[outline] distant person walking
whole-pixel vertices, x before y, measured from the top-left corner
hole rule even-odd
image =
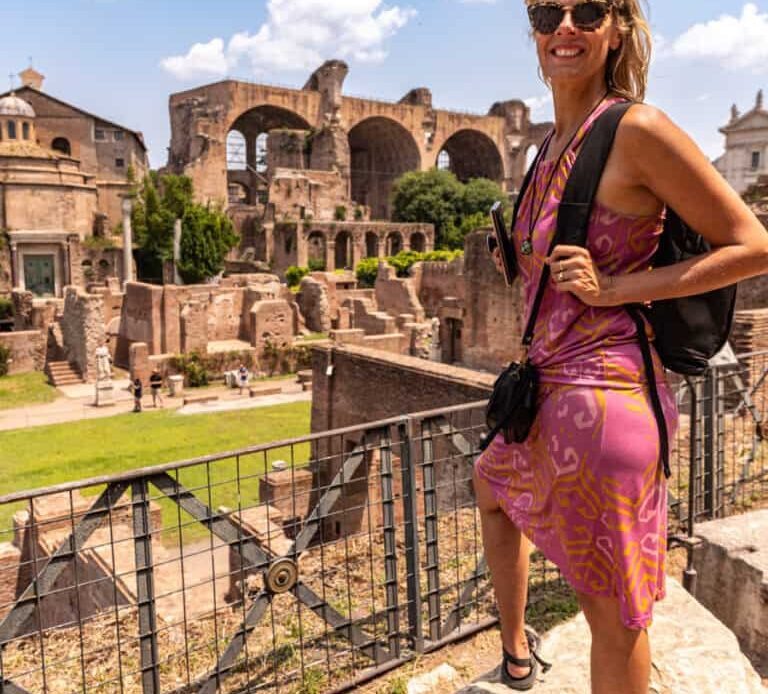
[[[768,271],[768,234],[734,190],[723,180],[692,140],[660,111],[643,103],[651,51],[651,32],[638,0],[525,0],[543,81],[552,89],[555,125],[543,143],[511,232],[528,317],[539,311],[526,356],[540,378],[535,421],[524,443],[508,442],[500,433],[476,461],[474,485],[482,523],[483,542],[499,609],[503,644],[502,681],[513,690],[530,690],[536,681],[538,639],[525,629],[530,541],[556,565],[575,590],[591,631],[591,687],[593,694],[648,694],[651,663],[648,633],[655,601],[664,598],[667,526],[667,482],[660,460],[661,445],[636,324],[625,306],[706,293]],[[581,147],[597,119],[615,104],[632,103],[618,129],[589,220],[586,246],[554,245],[560,202]],[[709,242],[713,250],[677,264],[652,268],[667,205]],[[655,347],[652,359],[669,439],[673,439],[679,416]],[[545,267],[552,273],[538,292]],[[641,328],[652,342],[654,332],[645,324]],[[498,249],[493,253],[498,267],[502,264]]]
[[[140,378],[136,377],[133,381],[130,388],[133,394],[134,400],[134,407],[133,412],[137,413],[142,411],[143,384]]]
[[[158,408],[158,402],[161,409],[163,406],[163,401],[161,393],[163,382],[162,376],[157,368],[155,368],[150,376],[150,385],[154,408]]]
[[[241,364],[238,370],[238,376],[239,394],[242,395],[244,389],[248,387],[249,377],[249,372],[245,365],[241,363]]]

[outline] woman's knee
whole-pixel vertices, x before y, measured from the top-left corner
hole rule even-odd
[[[631,650],[638,637],[642,634],[644,630],[632,629],[624,625],[621,615],[619,599],[578,593],[578,598],[592,634],[593,640],[597,639],[617,649],[623,650],[627,649]]]

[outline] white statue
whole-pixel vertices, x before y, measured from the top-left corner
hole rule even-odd
[[[110,381],[112,377],[112,362],[110,353],[108,349],[104,344],[95,350],[97,370],[97,381]]]
[[[430,357],[432,361],[438,362],[442,362],[442,351],[440,343],[440,318],[434,317],[431,322],[432,328],[432,333],[430,351]]]

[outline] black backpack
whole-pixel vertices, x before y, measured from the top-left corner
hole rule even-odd
[[[626,305],[636,325],[649,387],[651,402],[659,429],[662,462],[666,476],[670,477],[667,427],[657,390],[653,363],[643,318],[649,322],[655,333],[655,346],[665,367],[679,374],[700,375],[706,371],[709,360],[726,344],[732,323],[736,297],[736,284],[717,290],[689,297],[654,302],[648,305]],[[606,109],[594,123],[581,146],[568,180],[558,212],[557,236],[560,244],[586,247],[588,227],[596,193],[621,120],[634,102],[620,102]],[[711,247],[702,236],[687,226],[674,211],[667,208],[663,232],[652,262],[653,267],[667,266],[709,251]],[[520,200],[525,191],[521,189]]]

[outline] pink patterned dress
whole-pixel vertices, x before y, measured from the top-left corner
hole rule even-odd
[[[623,624],[632,630],[650,626],[654,601],[664,598],[667,521],[667,485],[659,462],[660,450],[658,429],[648,395],[635,324],[623,307],[589,307],[571,294],[558,294],[550,283],[545,291],[529,356],[539,370],[541,381],[537,418],[526,443],[506,445],[500,434],[476,462],[476,470],[488,482],[505,513],[546,557],[558,565],[567,581],[580,593],[619,598]],[[546,195],[533,235],[533,255],[525,256],[518,251],[519,272],[525,288],[526,306],[530,312],[547,251],[555,232],[559,202],[582,140],[597,116],[616,100],[606,100],[582,127],[554,175],[550,189],[544,191],[556,162],[543,161],[536,181],[524,196],[513,235],[516,250],[527,235],[529,219]],[[648,269],[662,229],[662,216],[632,217],[617,213],[596,203],[589,224],[587,247],[600,271],[614,276]],[[658,389],[667,422],[671,445],[677,425],[677,411],[654,349]]]

